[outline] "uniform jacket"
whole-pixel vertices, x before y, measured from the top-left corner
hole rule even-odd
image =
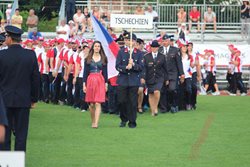
[[[181,57],[179,53],[179,49],[175,47],[171,46],[170,47],[168,53],[166,53],[165,57],[167,65],[167,69],[168,77],[169,80],[175,80],[180,76],[184,74],[183,69],[183,67]],[[159,52],[163,54],[164,54],[164,50],[163,46],[161,46],[158,51]]]
[[[167,80],[168,80],[167,67],[166,60],[165,62],[165,57],[162,53],[158,52],[157,56],[154,60],[152,53],[149,53],[144,56],[144,66],[142,76],[142,78],[146,80],[146,84],[149,85],[151,84],[162,83]]]
[[[140,84],[140,73],[143,69],[143,54],[140,50],[134,49],[132,54],[132,58],[134,62],[133,68],[129,70],[125,68],[128,64],[129,60],[130,52],[127,47],[124,48],[119,50],[118,55],[116,61],[116,68],[119,73],[118,75],[117,84],[121,86],[139,86]]]
[[[16,44],[15,45],[11,45],[8,49],[0,51],[0,90],[2,93],[4,103],[6,107],[23,108],[28,108],[32,105],[30,104],[38,101],[40,77],[36,55],[34,51],[22,48],[20,45]]]

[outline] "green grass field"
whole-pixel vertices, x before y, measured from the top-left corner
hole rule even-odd
[[[203,96],[198,99],[199,102],[197,111],[181,112],[174,114],[160,114],[156,117],[152,117],[148,112],[142,115],[138,115],[138,127],[134,129],[118,127],[120,121],[118,116],[106,114],[102,114],[98,129],[92,129],[89,112],[81,113],[79,111],[66,106],[47,105],[39,103],[35,109],[31,111],[29,135],[26,158],[26,167],[33,167],[121,167],[154,167],[152,166],[167,167],[250,167],[250,97],[208,96]]]

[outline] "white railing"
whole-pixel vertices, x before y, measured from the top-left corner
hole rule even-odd
[[[194,5],[192,4],[165,4],[157,3],[157,1],[145,2],[139,2],[135,1],[133,2],[129,2],[121,0],[102,0],[88,1],[84,0],[82,1],[76,1],[76,7],[82,8],[82,9],[86,6],[91,10],[96,6],[100,8],[101,12],[105,10],[109,10],[110,13],[121,13],[130,14],[134,13],[135,10],[137,5],[141,5],[145,10],[148,5],[152,5],[154,9],[158,12],[159,16],[159,22],[176,22],[177,20],[177,14],[180,7],[183,6],[185,11],[187,12],[187,18],[188,16],[190,11]],[[217,20],[217,22],[222,23],[239,23],[240,21],[240,5],[231,5],[223,6],[219,4],[209,4],[209,5],[216,14]],[[208,10],[206,9],[208,5],[201,4],[197,4],[196,6],[201,13],[201,17],[203,20],[204,11]],[[188,17],[187,20],[188,22]]]
[[[5,11],[6,11],[8,4],[13,4],[14,0],[1,0],[0,3],[0,10],[3,14],[4,18],[2,19],[6,19]]]

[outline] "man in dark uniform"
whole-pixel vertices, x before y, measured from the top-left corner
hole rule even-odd
[[[163,87],[160,103],[162,104],[160,106],[164,113],[165,112],[167,111],[167,103],[169,103],[170,108],[172,113],[178,112],[178,98],[177,91],[179,83],[179,79],[180,77],[180,82],[184,82],[185,77],[184,75],[182,62],[181,57],[179,51],[179,49],[170,45],[170,38],[167,34],[163,36],[162,40],[163,46],[160,47],[158,52],[159,52],[165,55],[165,58],[167,63],[168,75],[169,83],[167,87]],[[167,101],[168,98],[168,102]]]
[[[6,107],[7,116],[9,124],[8,128],[6,130],[5,143],[2,145],[0,145],[0,150],[11,150],[11,129],[15,129],[15,150],[26,151],[26,144],[28,132],[29,118],[30,106],[34,107],[34,105],[38,100],[40,77],[38,69],[38,65],[35,52],[31,50],[25,49],[20,45],[22,30],[13,26],[9,25],[5,27],[6,33],[6,38],[5,42],[8,47],[8,49],[0,51],[0,89],[2,93],[4,103]]]
[[[126,34],[128,35],[124,36],[125,47],[119,51],[116,61],[116,68],[119,72],[117,83],[119,85],[117,89],[117,98],[120,114],[121,122],[120,127],[125,127],[127,122],[129,121],[128,125],[130,129],[131,128],[135,128],[137,124],[136,123],[137,106],[138,98],[138,90],[140,83],[140,72],[142,71],[143,67],[143,56],[141,51],[135,48],[136,41],[136,37],[134,33],[132,36],[132,48],[129,48],[130,44],[130,34]],[[132,52],[132,56],[130,60],[130,51]]]
[[[158,52],[159,46],[161,45],[159,45],[157,40],[154,40],[150,46],[151,46],[151,48],[152,52],[145,55],[144,58],[144,70],[143,68],[141,83],[144,84],[146,83],[149,95],[149,100],[151,111],[152,116],[157,116],[158,112],[158,105],[160,97],[160,91],[162,87],[164,84],[168,85],[168,80],[167,67],[164,54]]]

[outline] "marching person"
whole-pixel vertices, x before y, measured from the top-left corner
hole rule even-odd
[[[39,75],[37,59],[34,51],[22,48],[22,46],[20,45],[22,30],[13,26],[9,25],[5,27],[6,31],[6,39],[5,41],[9,48],[0,52],[0,88],[2,92],[4,103],[6,107],[8,120],[10,124],[6,130],[5,143],[0,146],[0,150],[11,150],[11,131],[13,124],[15,131],[15,146],[14,150],[22,151],[26,151],[26,145],[28,133],[29,119],[30,107],[34,107],[35,103],[38,101],[39,87],[40,77]]]
[[[178,112],[178,96],[177,92],[179,84],[179,79],[181,83],[184,82],[185,76],[183,70],[183,68],[180,54],[178,48],[171,46],[170,45],[170,38],[167,34],[163,36],[162,40],[163,45],[159,48],[158,52],[162,53],[165,55],[165,59],[167,63],[167,67],[169,83],[167,87],[163,86],[162,91],[160,102],[160,107],[161,105],[162,112],[167,112],[168,105],[169,103],[170,110],[173,114],[174,113]],[[168,98],[168,103],[167,101]]]
[[[207,56],[207,59],[204,64],[207,74],[205,82],[205,91],[207,91],[209,87],[209,86],[213,86],[215,90],[215,92],[211,94],[216,95],[220,95],[219,89],[218,88],[218,84],[216,82],[216,64],[215,60],[214,51],[212,50],[205,50],[204,53],[205,51],[205,56]],[[202,93],[200,94],[202,95],[206,95],[206,92]]]
[[[83,81],[84,65],[85,59],[87,56],[89,52],[89,50],[88,46],[84,45],[78,52],[80,52],[75,62],[73,61],[70,62],[70,69],[73,64],[75,65],[75,69],[73,81],[73,85],[75,85],[74,102],[73,108],[80,108],[81,110],[81,112],[85,112],[87,110],[88,106],[86,102],[85,101],[85,94],[83,91],[83,86],[82,88]]]
[[[49,43],[45,42],[41,45],[43,45],[44,51],[40,51],[42,52],[39,54],[37,59],[41,76],[41,91],[43,92],[40,92],[42,96],[42,100],[46,103],[49,103],[49,71],[49,57],[48,52],[50,49],[50,47]]]
[[[235,92],[232,93],[236,94],[237,87],[240,90],[241,96],[245,96],[247,95],[247,91],[242,80],[242,60],[240,56],[241,55],[241,51],[237,49],[236,48],[234,56],[234,60],[231,63],[235,66],[234,71],[234,84],[236,88],[235,87]]]
[[[105,97],[107,90],[108,86],[107,81],[108,83],[107,65],[108,61],[100,41],[95,41],[93,44],[85,61],[84,69],[83,82],[83,89],[86,94],[85,101],[90,104],[89,107],[90,112],[92,121],[92,128],[98,128],[98,125],[101,112],[101,103],[105,103]]]
[[[136,42],[137,39],[135,34],[132,34],[132,44],[130,43],[130,39],[131,35],[127,33],[124,37],[125,47],[119,50],[118,55],[116,61],[116,68],[119,73],[117,81],[118,86],[117,90],[118,102],[120,114],[121,124],[120,122],[120,127],[125,127],[128,121],[128,124],[129,128],[136,128],[137,124],[136,121],[137,113],[138,93],[138,89],[140,85],[140,74],[143,68],[143,53],[139,50],[135,48]],[[132,49],[128,47],[132,45]],[[130,53],[132,53],[131,57],[130,59]]]
[[[197,98],[197,94],[198,86],[197,82],[201,82],[202,76],[201,72],[200,59],[199,54],[194,52],[193,49],[193,42],[189,41],[188,44],[188,55],[191,55],[193,57],[194,61],[194,67],[192,69],[192,92],[191,103],[192,109],[196,109]]]
[[[144,67],[143,69],[141,82],[142,84],[146,84],[148,90],[149,96],[149,102],[152,116],[157,116],[158,112],[158,105],[160,98],[160,92],[165,80],[166,86],[168,83],[168,79],[167,68],[166,64],[165,57],[163,54],[158,52],[159,46],[161,45],[159,45],[157,40],[154,40],[151,44],[151,50],[152,52],[145,55],[144,58]]]
[[[180,107],[181,109],[190,110],[192,109],[191,101],[192,97],[192,69],[194,66],[194,62],[193,57],[189,54],[188,53],[188,48],[187,50],[188,44],[189,43],[183,40],[179,40],[179,44],[180,52],[182,60],[183,69],[185,77],[185,78],[184,82],[180,85],[181,89],[180,94]]]

